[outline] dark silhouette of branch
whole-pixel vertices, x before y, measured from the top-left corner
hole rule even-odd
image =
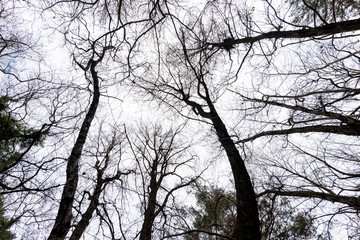
[[[302,29],[298,30],[282,31],[273,31],[261,34],[257,36],[253,37],[248,37],[237,39],[232,39],[230,43],[228,38],[223,41],[225,42],[218,43],[210,42],[206,45],[227,49],[235,45],[240,44],[252,43],[260,41],[266,39],[289,39],[306,38],[323,36],[336,34],[360,30],[360,19],[355,19],[353,20],[344,21],[323,25],[318,27]]]
[[[312,125],[314,126],[294,127],[292,128],[279,130],[265,131],[250,137],[239,140],[235,142],[236,144],[241,143],[252,141],[258,138],[266,136],[285,135],[287,135],[297,133],[308,133],[315,132],[330,133],[343,135],[354,136],[360,136],[360,125],[353,126],[345,125]]]
[[[268,194],[273,194],[281,196],[297,197],[308,198],[315,198],[325,200],[327,201],[341,203],[347,205],[359,211],[360,209],[360,197],[346,196],[339,195],[322,192],[318,192],[306,190],[295,191],[271,190],[266,190],[257,195],[259,197]]]

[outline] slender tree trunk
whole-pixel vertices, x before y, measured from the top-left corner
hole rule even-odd
[[[93,98],[89,109],[86,115],[71,153],[68,159],[67,165],[66,176],[66,182],[63,191],[55,223],[51,232],[47,240],[64,240],[69,230],[71,225],[72,215],[72,210],[75,193],[77,188],[78,178],[78,165],[87,136],[92,121],[95,115],[98,106],[100,95],[99,86],[99,82],[96,70],[94,69],[99,61],[92,61],[90,65],[90,71],[93,81],[93,90],[94,88]]]

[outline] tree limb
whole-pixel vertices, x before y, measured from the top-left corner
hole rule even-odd
[[[298,30],[282,31],[272,31],[265,33],[259,35],[254,37],[248,37],[237,39],[232,39],[232,46],[239,44],[252,43],[260,41],[264,39],[290,39],[305,38],[323,36],[360,30],[360,18],[357,19],[339,22],[323,25],[318,27],[302,29]],[[228,39],[226,42],[216,43],[207,43],[208,46],[223,47],[229,44]]]
[[[327,201],[341,203],[347,205],[357,210],[360,210],[360,197],[348,196],[344,196],[333,194],[326,193],[322,192],[318,192],[306,190],[300,191],[293,191],[271,190],[265,190],[265,191],[257,195],[257,197],[259,197],[270,193],[273,194],[281,196],[297,197],[308,198],[315,198],[325,200]]]
[[[248,138],[242,139],[235,142],[237,144],[252,141],[258,138],[265,136],[286,135],[290,134],[299,133],[321,132],[326,133],[330,133],[343,135],[356,136],[360,136],[359,126],[355,127],[354,127],[347,125],[313,125],[315,126],[296,127],[288,129],[279,130],[267,131],[262,132]]]

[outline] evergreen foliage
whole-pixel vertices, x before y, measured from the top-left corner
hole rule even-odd
[[[4,215],[5,211],[3,207],[3,202],[1,198],[0,199],[0,239],[3,240],[8,240],[15,239],[15,235],[9,231],[9,229],[11,226],[16,220],[12,219],[7,219]]]
[[[29,127],[21,121],[19,121],[14,117],[9,109],[9,104],[11,103],[11,99],[6,96],[1,96],[0,99],[0,160],[0,174],[7,170],[20,161],[24,154],[29,148],[42,142],[45,132],[39,131]]]
[[[236,201],[234,193],[228,192],[220,188],[212,186],[200,186],[195,195],[197,199],[197,208],[191,208],[190,211],[194,218],[193,227],[197,230],[201,230],[198,232],[194,232],[186,236],[186,240],[217,239],[225,239],[230,238],[232,230],[236,220]],[[315,222],[310,214],[306,212],[294,211],[289,201],[285,198],[262,198],[259,203],[259,212],[261,221],[262,239],[267,240],[285,240],[310,239],[316,236]],[[212,235],[207,234],[210,232],[217,234],[223,235],[224,237]]]

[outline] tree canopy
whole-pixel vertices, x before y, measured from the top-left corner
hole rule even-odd
[[[249,240],[272,239],[353,239],[360,233],[359,156],[360,116],[359,93],[359,35],[360,25],[358,1],[349,0],[329,1],[322,0],[252,1],[99,0],[33,1],[14,0],[0,3],[0,198],[0,219],[3,233],[14,239],[230,239]]]

